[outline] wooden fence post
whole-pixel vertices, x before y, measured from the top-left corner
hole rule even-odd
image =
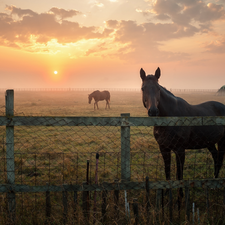
[[[74,191],[74,196],[73,200],[74,206],[74,219],[77,219],[77,210],[78,198],[77,191]]]
[[[137,225],[139,221],[138,208],[138,204],[137,199],[133,199],[133,210],[135,218],[135,223],[133,224]]]
[[[62,194],[63,200],[63,224],[66,224],[67,223],[68,209],[68,193],[66,189],[65,191],[65,186],[67,185],[63,184],[63,188],[64,186]]]
[[[147,220],[149,224],[150,222],[149,223],[150,220],[150,214],[149,209],[150,211],[150,195],[149,182],[149,178],[147,175],[146,180],[146,206]]]
[[[121,130],[121,179],[126,181],[130,181],[131,176],[130,167],[130,127],[128,124],[128,119],[130,116],[129,112],[124,114],[121,114],[122,119]]]
[[[103,190],[102,193],[102,224],[106,224],[106,213],[107,203],[107,199],[108,191],[107,190]]]
[[[173,219],[173,201],[172,190],[170,187],[169,192],[169,216],[170,222],[172,225]]]
[[[6,116],[8,121],[6,127],[6,151],[7,171],[7,183],[12,186],[15,182],[15,173],[14,154],[14,128],[15,127],[10,124],[14,115],[14,90],[7,90],[6,93],[5,98],[6,112]],[[15,213],[16,205],[15,196],[15,192],[10,188],[11,190],[7,193],[8,201],[9,218],[13,223],[15,220]]]
[[[119,219],[119,190],[114,190],[114,206],[115,216],[116,224]],[[118,183],[118,180],[114,180],[115,183]]]
[[[162,189],[157,189],[156,192],[156,220],[158,225],[160,220],[161,209],[162,205],[161,206],[162,202]]]
[[[51,203],[50,196],[50,192],[48,189],[46,192],[46,223],[48,224],[50,222],[51,210]],[[49,185],[49,183],[46,183],[46,185]]]
[[[190,223],[190,192],[189,187],[185,187],[185,203],[186,213],[187,219]]]
[[[87,224],[89,223],[89,219],[90,215],[88,204],[89,199],[88,197],[89,191],[83,191],[82,198],[82,206],[84,218],[85,223]],[[83,185],[87,185],[87,181],[85,181],[84,183],[83,181]]]

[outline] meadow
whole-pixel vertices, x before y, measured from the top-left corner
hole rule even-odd
[[[111,91],[111,102],[110,100],[111,110],[105,110],[105,101],[99,102],[99,110],[94,111],[93,100],[91,104],[88,104],[88,95],[93,91],[63,91],[59,92],[49,91],[14,91],[14,97],[15,115],[25,114],[26,116],[31,115],[64,116],[120,116],[121,113],[129,113],[133,116],[147,116],[146,110],[143,106],[141,96],[141,91]],[[216,92],[197,92],[199,91],[191,92],[185,90],[181,92],[174,92],[173,94],[184,99],[191,104],[199,104],[199,103],[212,100],[221,102],[221,103],[225,104],[225,96],[217,95]],[[5,93],[0,91],[0,112],[3,111],[4,113],[5,97]]]
[[[109,181],[110,183],[116,179],[120,179],[120,127],[87,126],[77,127],[42,127],[28,126],[26,127],[15,127],[15,158],[16,180],[16,184],[39,185],[44,185],[47,183],[51,185],[74,184],[80,184],[86,180],[86,167],[87,159],[90,159],[90,184],[94,183],[96,158],[95,158],[97,151],[100,155],[99,162],[99,182]],[[141,92],[122,92],[117,91],[111,92],[110,110],[105,110],[105,101],[99,102],[99,110],[94,110],[93,103],[88,105],[88,96],[91,92],[86,91],[50,92],[20,92],[15,92],[14,101],[14,115],[19,116],[63,116],[108,117],[120,117],[121,113],[130,113],[130,117],[146,117],[147,113],[142,103],[141,96]],[[147,175],[151,181],[165,180],[163,161],[156,142],[153,136],[153,127],[131,127],[131,179],[134,181],[143,181]],[[184,173],[184,179],[205,179],[213,178],[213,161],[210,153],[205,149],[197,150],[187,151]],[[213,100],[221,102],[225,105],[225,97],[216,95],[216,93],[204,92],[181,92],[173,94],[183,98],[191,104],[197,104],[206,101]],[[5,140],[5,127],[0,127],[1,143],[0,157],[4,163],[0,164],[0,183],[6,183]],[[43,203],[44,197],[37,197],[42,194],[35,195],[35,203],[29,203],[29,194],[18,194],[18,202],[31,208]],[[4,114],[5,97],[3,91],[0,94],[0,111],[3,116]],[[173,180],[176,179],[176,170],[175,157],[173,153],[171,171]],[[139,198],[142,203],[144,201],[140,194],[131,191],[130,196]],[[60,197],[54,194],[55,208]],[[225,171],[223,167],[219,177],[225,177]],[[200,203],[203,197],[199,197]],[[193,195],[200,191],[196,190]]]
[[[56,179],[52,179],[57,183],[59,178],[57,174],[53,168],[62,165],[64,171],[62,178],[64,183],[70,172],[71,168],[76,168],[81,164],[85,165],[87,159],[94,159],[97,152],[101,153],[102,159],[100,162],[105,169],[101,176],[105,179],[112,179],[120,177],[120,159],[120,127],[104,127],[100,126],[92,127],[42,127],[28,127],[15,127],[15,152],[20,159],[16,159],[17,167],[20,175],[24,173],[32,173],[34,165],[38,168],[49,168],[48,165],[51,164],[51,169]],[[14,93],[14,114],[20,116],[63,116],[108,117],[120,117],[121,113],[130,113],[130,117],[146,117],[147,113],[142,103],[141,95],[141,91],[129,92],[116,91],[111,93],[111,110],[105,110],[105,101],[99,102],[99,110],[94,110],[93,103],[88,104],[88,96],[91,92],[86,91],[48,92],[27,92],[19,91]],[[133,174],[133,179],[142,179],[149,174],[151,170],[155,171],[152,179],[163,179],[164,177],[162,158],[159,153],[158,146],[152,134],[153,127],[131,127],[131,146]],[[212,92],[181,92],[173,94],[183,98],[191,104],[197,104],[206,101],[213,100],[221,102],[225,104],[225,97]],[[203,173],[197,173],[190,168],[194,165],[184,164],[191,170],[186,173],[186,179],[197,178],[212,177],[211,164],[211,156],[207,150],[202,149],[203,155],[207,155],[206,160],[201,167],[205,167],[206,162],[209,168]],[[192,159],[199,163],[198,157],[203,158],[198,150],[188,153]],[[0,96],[0,109],[4,115],[4,92]],[[117,171],[114,178],[109,178],[109,174],[113,171]],[[142,167],[141,171],[133,168]],[[94,165],[94,160],[91,160],[91,166]],[[149,160],[154,164],[149,166]],[[42,177],[42,182],[48,182]],[[106,164],[111,163],[112,167]],[[175,172],[172,177],[175,178]],[[175,165],[173,167],[175,171]]]

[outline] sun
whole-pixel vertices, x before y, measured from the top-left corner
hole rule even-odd
[[[58,71],[54,71],[55,76],[57,73],[58,75]]]

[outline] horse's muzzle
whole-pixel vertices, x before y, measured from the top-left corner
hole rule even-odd
[[[154,107],[151,107],[148,111],[148,116],[158,116],[159,115],[159,111],[158,108]]]

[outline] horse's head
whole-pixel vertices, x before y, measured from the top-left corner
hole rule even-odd
[[[140,72],[140,76],[142,80],[142,89],[141,87],[142,93],[142,98],[144,107],[148,110],[148,116],[158,116],[159,112],[158,106],[160,99],[160,87],[158,83],[158,80],[160,76],[160,68],[157,68],[156,72],[155,70],[155,75],[148,75],[147,77],[145,71],[141,68]]]
[[[91,104],[92,96],[90,95],[88,95],[88,100],[89,104]]]

